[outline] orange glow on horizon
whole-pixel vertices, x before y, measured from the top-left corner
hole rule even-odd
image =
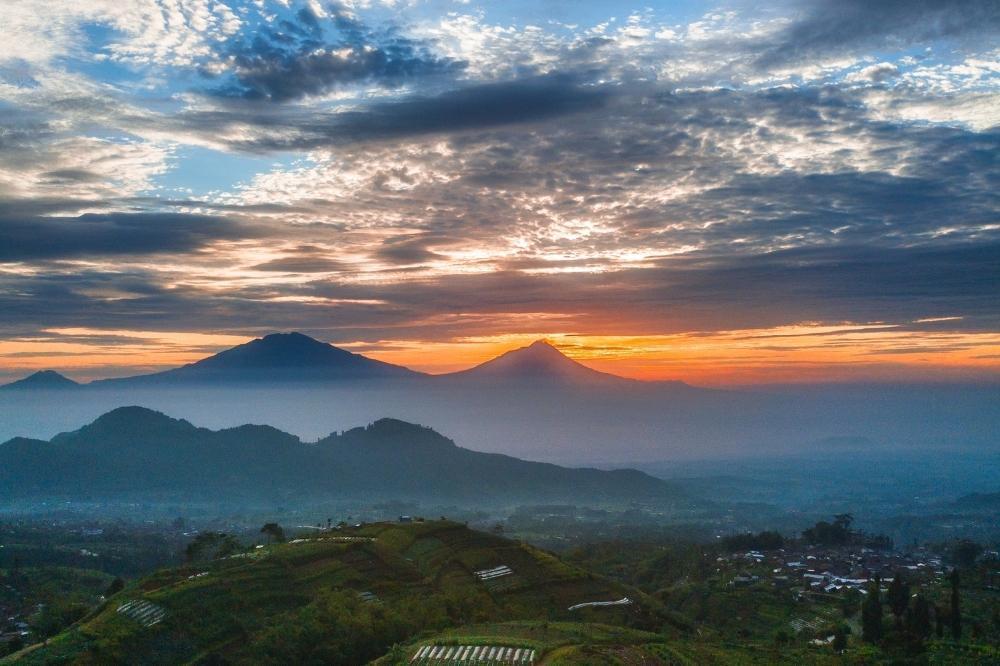
[[[776,328],[642,336],[593,336],[564,333],[522,333],[471,337],[448,341],[395,340],[337,343],[340,347],[378,359],[434,374],[466,369],[543,337],[576,361],[603,372],[644,380],[679,380],[698,385],[725,385],[785,382],[916,380],[932,381],[995,380],[1000,378],[1000,333],[980,333],[912,331],[885,324],[858,324],[826,325],[804,323]],[[0,341],[0,366],[10,379],[42,369],[57,369],[78,380],[151,372],[187,364],[252,338],[243,335],[80,329],[67,328],[46,330],[48,337]]]
[[[954,381],[974,379],[1000,378],[1000,333],[935,333],[902,331],[886,325],[857,325],[827,326],[804,324],[778,328],[651,336],[584,336],[569,334],[520,334],[442,343],[380,343],[381,349],[364,351],[365,355],[432,373],[450,372],[465,369],[544,337],[567,356],[595,370],[642,380],[679,380],[698,385],[714,385],[861,380],[927,380]]]

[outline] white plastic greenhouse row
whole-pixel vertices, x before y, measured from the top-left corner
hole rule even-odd
[[[422,663],[441,662],[459,664],[481,663],[485,665],[496,664],[533,664],[535,660],[535,650],[527,648],[520,648],[500,646],[447,646],[427,645],[419,649],[411,659],[411,663]]]
[[[165,615],[164,609],[146,600],[133,600],[123,604],[117,608],[117,612],[126,616],[138,622],[146,627],[150,627],[162,621]]]
[[[504,576],[509,575],[513,573],[512,569],[506,565],[501,565],[491,569],[475,571],[475,574],[480,580],[485,581]]]
[[[627,597],[623,597],[622,599],[611,601],[604,601],[586,602],[574,605],[569,607],[568,610],[571,611],[587,607],[597,607],[610,606],[629,605],[632,603],[631,599]]]

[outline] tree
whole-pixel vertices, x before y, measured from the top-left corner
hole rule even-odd
[[[124,589],[125,585],[124,581],[120,577],[116,577],[109,586],[105,593],[105,597],[110,597]]]
[[[274,522],[265,523],[260,530],[260,533],[265,534],[269,545],[271,543],[272,539],[277,542],[283,542],[285,539],[283,528],[278,524]]]
[[[19,635],[14,637],[14,638],[7,642],[7,653],[12,654],[19,651],[25,647],[23,639]]]
[[[862,605],[862,637],[867,643],[878,643],[882,637],[882,605],[880,595],[880,579],[877,575],[869,584],[866,598]]]
[[[861,602],[861,594],[856,588],[848,588],[843,595],[841,599],[841,609],[844,618],[851,618],[857,613]]]
[[[847,635],[849,631],[849,628],[842,624],[836,628],[832,645],[833,650],[838,654],[843,653],[847,646]]]
[[[935,633],[937,638],[940,639],[944,637],[944,618],[942,609],[936,604],[933,605],[933,610],[935,625]]]
[[[185,558],[189,562],[227,557],[239,551],[241,547],[239,542],[234,536],[219,532],[206,532],[198,535],[185,549]]]
[[[850,514],[837,514],[832,523],[825,521],[819,521],[814,526],[803,531],[801,536],[812,545],[834,546],[849,543],[853,535],[849,528],[854,518]]]
[[[902,571],[897,571],[887,590],[887,600],[891,611],[895,617],[896,628],[902,627],[902,616],[906,611],[909,604],[910,592],[910,588],[904,577]]]
[[[240,551],[241,549],[241,545],[234,535],[222,534],[219,545],[214,555],[214,559],[226,558]]]
[[[63,598],[56,598],[46,603],[38,613],[30,619],[33,630],[43,638],[54,636],[86,615],[89,609],[85,604],[70,601]]]
[[[970,568],[975,565],[976,560],[983,551],[983,547],[979,544],[966,538],[955,543],[951,550],[951,557],[952,561],[956,567],[966,568]]]
[[[781,534],[775,531],[763,531],[755,534],[749,532],[745,533],[727,536],[722,539],[722,544],[725,549],[730,552],[734,552],[744,550],[775,550],[784,547],[784,539]]]
[[[960,579],[959,570],[955,567],[950,575],[951,589],[951,629],[953,640],[960,640],[962,633],[962,622],[960,606],[960,591],[959,593]]]
[[[845,531],[849,531],[851,525],[853,521],[853,515],[849,513],[842,514],[838,514],[834,516],[834,525]]]
[[[915,635],[922,639],[930,638],[931,632],[930,606],[923,594],[916,594],[913,598],[913,603],[911,611],[909,615],[908,630]]]

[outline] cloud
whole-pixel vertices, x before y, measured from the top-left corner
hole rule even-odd
[[[428,239],[419,237],[413,238],[405,237],[393,237],[385,239],[375,253],[378,258],[391,264],[406,265],[418,264],[445,258],[427,248]]]
[[[301,8],[294,18],[279,21],[276,28],[265,27],[255,33],[252,39],[230,47],[226,68],[231,70],[234,82],[214,88],[211,93],[226,97],[283,102],[325,93],[340,86],[369,82],[388,87],[396,87],[410,79],[458,73],[465,65],[460,61],[434,56],[427,44],[389,32],[378,36],[361,22],[342,12],[321,19],[309,8]],[[337,35],[327,39],[327,28],[332,28]]]
[[[272,272],[304,273],[302,274],[337,272],[349,270],[349,265],[330,257],[330,250],[316,246],[302,245],[286,249],[281,257],[253,265],[251,270]]]
[[[409,95],[396,101],[378,102],[367,105],[363,110],[335,112],[291,110],[278,115],[254,110],[198,110],[182,113],[165,123],[180,132],[193,133],[218,142],[232,150],[255,152],[303,150],[432,134],[452,134],[541,121],[600,108],[613,94],[605,87],[590,85],[571,73],[502,82],[464,86],[435,95]]]
[[[993,0],[809,0],[798,4],[800,18],[791,22],[786,29],[778,33],[770,44],[764,43],[755,59],[757,65],[766,68],[798,63],[839,54],[853,53],[863,48],[899,49],[940,39],[961,40],[968,37],[995,34],[1000,30],[1000,14]]]
[[[254,233],[245,227],[220,217],[170,213],[110,213],[88,214],[75,217],[26,217],[0,207],[0,262],[15,262],[108,256],[171,253],[193,251],[216,240],[243,238]]]
[[[135,65],[192,66],[212,56],[215,46],[237,32],[242,22],[228,5],[220,0],[88,0],[84,3],[73,0],[48,0],[43,7],[33,0],[8,0],[0,4],[0,24],[4,25],[4,47],[0,62],[20,61],[41,67],[60,57],[91,58],[87,50],[91,40],[85,28],[99,25],[111,28],[114,33],[98,57]]]
[[[165,142],[143,141],[130,136],[98,137],[75,132],[76,121],[68,118],[52,118],[53,111],[66,110],[66,104],[59,100],[47,100],[53,102],[5,114],[0,121],[0,195],[8,198],[53,197],[65,199],[74,197],[94,203],[123,196],[130,196],[151,188],[154,179],[168,170],[172,155],[172,146]],[[102,120],[102,113],[94,110],[92,98],[84,98],[91,114],[89,122],[83,119],[87,111],[81,111],[80,124]]]
[[[897,65],[887,62],[881,62],[863,68],[846,76],[844,81],[851,82],[862,82],[881,83],[896,77],[899,73],[899,69]]]
[[[140,330],[168,325],[171,330],[255,331],[286,328],[289,321],[304,329],[332,331],[330,337],[342,340],[379,340],[390,330],[401,339],[429,340],[545,330],[606,335],[659,334],[782,326],[803,322],[879,322],[906,330],[927,330],[927,324],[912,322],[925,317],[963,317],[934,324],[940,331],[992,331],[1000,324],[995,304],[995,285],[1000,277],[1000,244],[959,246],[877,249],[857,245],[789,250],[750,256],[704,254],[663,260],[652,266],[600,273],[530,274],[508,267],[488,273],[423,276],[417,280],[354,281],[350,275],[284,285],[214,285],[188,278],[185,290],[172,289],[151,267],[109,270],[55,267],[41,274],[0,274],[0,304],[6,313],[4,327],[26,331],[33,326],[118,327]],[[30,305],[45,301],[44,312]]]
[[[435,15],[427,9],[376,10],[263,5],[232,6],[241,28],[227,34],[222,10],[194,1],[142,21],[130,12],[141,6],[125,0],[116,19],[86,19],[124,27],[80,42],[78,21],[53,4],[55,55],[6,66],[0,80],[0,305],[8,331],[34,332],[47,325],[259,332],[295,324],[343,340],[434,339],[517,331],[653,333],[781,326],[798,322],[889,321],[915,331],[917,318],[958,316],[940,325],[950,330],[995,330],[999,311],[990,292],[1000,234],[1000,134],[996,127],[997,53],[984,34],[996,28],[991,16],[974,25],[941,3],[802,3],[760,11],[721,8],[684,23],[664,12],[642,10],[590,26],[489,24],[488,13]],[[206,175],[204,187],[175,184],[172,169]],[[168,41],[159,27],[177,24],[179,41]],[[239,174],[214,180],[219,163]],[[957,3],[973,17],[982,3]]]

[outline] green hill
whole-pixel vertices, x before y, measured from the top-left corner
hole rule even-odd
[[[257,548],[212,561],[162,571],[138,581],[105,602],[94,614],[46,645],[24,654],[20,663],[114,664],[243,663],[364,663],[416,638],[457,626],[493,622],[593,622],[677,633],[686,625],[644,594],[567,564],[548,552],[447,521],[382,524],[326,531],[313,538]],[[568,610],[576,604],[626,598],[631,604]],[[492,578],[475,574],[505,566],[511,573]]]

